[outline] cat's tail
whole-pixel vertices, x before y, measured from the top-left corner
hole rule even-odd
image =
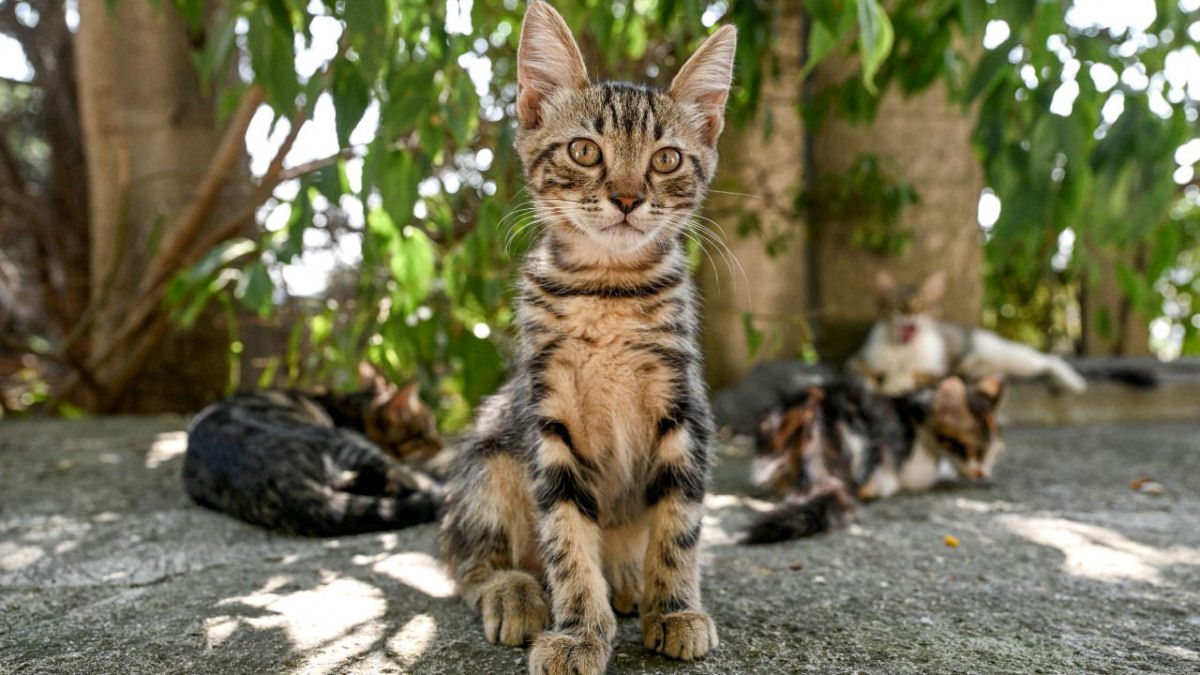
[[[422,490],[416,490],[397,495],[365,495],[330,489],[326,489],[322,499],[312,508],[298,510],[297,516],[286,529],[291,530],[294,534],[319,537],[356,534],[398,529],[435,521],[438,517],[443,501],[443,492],[439,485]]]
[[[827,491],[800,498],[790,497],[769,512],[761,516],[750,526],[742,542],[748,544],[761,544],[778,542],[810,536],[841,527],[852,518],[853,506],[834,492]]]
[[[1076,393],[1081,393],[1087,390],[1087,383],[1084,377],[1063,359],[1052,355],[1046,355],[1047,361],[1047,368],[1046,373],[1055,384],[1063,389]]]

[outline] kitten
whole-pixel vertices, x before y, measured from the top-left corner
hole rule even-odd
[[[537,0],[526,9],[518,55],[518,148],[544,233],[524,262],[516,306],[519,346],[510,381],[481,407],[474,434],[449,485],[440,545],[466,603],[481,614],[487,640],[516,646],[531,640],[530,673],[600,674],[610,657],[616,626],[615,613],[640,612],[644,646],[673,658],[694,660],[718,645],[715,624],[701,606],[697,549],[713,434],[698,342],[698,298],[688,270],[684,229],[713,177],[736,40],[733,27],[718,29],[685,64],[666,93],[625,83],[589,83],[581,54],[560,14]]]
[[[753,523],[745,539],[746,543],[766,543],[801,537],[840,527],[853,520],[856,501],[889,497],[900,491],[925,491],[937,481],[939,460],[948,459],[960,476],[971,481],[989,478],[1003,446],[994,412],[1004,387],[998,378],[988,376],[969,389],[959,377],[951,376],[928,388],[891,398],[868,390],[858,381],[846,377],[809,389],[785,410],[769,416],[762,425],[754,481],[785,493],[785,501]]]
[[[198,414],[189,427],[182,477],[187,492],[196,502],[258,525],[290,534],[328,536],[399,528],[435,520],[440,502],[440,488],[429,478],[395,461],[431,458],[441,446],[432,416],[420,401],[414,384],[401,389],[370,390],[343,397],[327,394],[309,396],[293,391],[269,390],[240,393],[214,403]]]
[[[862,347],[847,365],[849,370],[864,379],[867,385],[886,394],[900,394],[929,384],[949,374],[957,374],[970,379],[993,375],[1022,378],[1046,375],[1058,386],[1077,393],[1086,390],[1086,380],[1065,361],[1057,356],[1041,353],[1027,346],[1004,339],[992,332],[939,321],[934,316],[945,289],[945,273],[935,273],[918,288],[896,285],[887,273],[881,271],[876,275],[875,288],[879,306],[879,316]]]

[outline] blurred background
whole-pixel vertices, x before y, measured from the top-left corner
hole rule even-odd
[[[193,411],[232,389],[267,385],[355,389],[363,359],[397,382],[416,378],[447,431],[468,423],[471,408],[502,381],[510,346],[511,275],[532,238],[518,210],[528,199],[513,148],[515,51],[524,4],[513,0],[247,0],[0,0],[0,414]],[[880,268],[909,283],[942,269],[950,276],[944,315],[1061,354],[1176,357],[1200,354],[1200,52],[1200,0],[565,0],[556,4],[575,31],[594,79],[630,79],[665,86],[688,53],[718,24],[739,26],[738,59],[719,172],[705,211],[713,230],[694,258],[707,299],[705,337],[711,384],[725,385],[767,357],[839,362],[857,347],[873,316],[872,276]]]

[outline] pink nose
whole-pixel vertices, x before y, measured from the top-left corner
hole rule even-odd
[[[622,213],[628,214],[645,201],[641,194],[613,193],[609,195],[609,199]]]

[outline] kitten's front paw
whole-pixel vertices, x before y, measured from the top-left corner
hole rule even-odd
[[[547,628],[549,614],[545,591],[539,582],[530,574],[518,571],[503,571],[495,574],[483,587],[480,598],[480,608],[485,635],[492,644],[498,641],[509,646],[521,646]]]
[[[646,647],[669,657],[687,661],[701,657],[718,645],[718,638],[715,624],[706,612],[688,610],[661,615],[653,614],[643,616],[642,621],[644,643]]]
[[[600,637],[595,635],[576,636],[559,633],[545,633],[535,640],[529,656],[529,675],[603,675],[611,650],[610,645]]]

